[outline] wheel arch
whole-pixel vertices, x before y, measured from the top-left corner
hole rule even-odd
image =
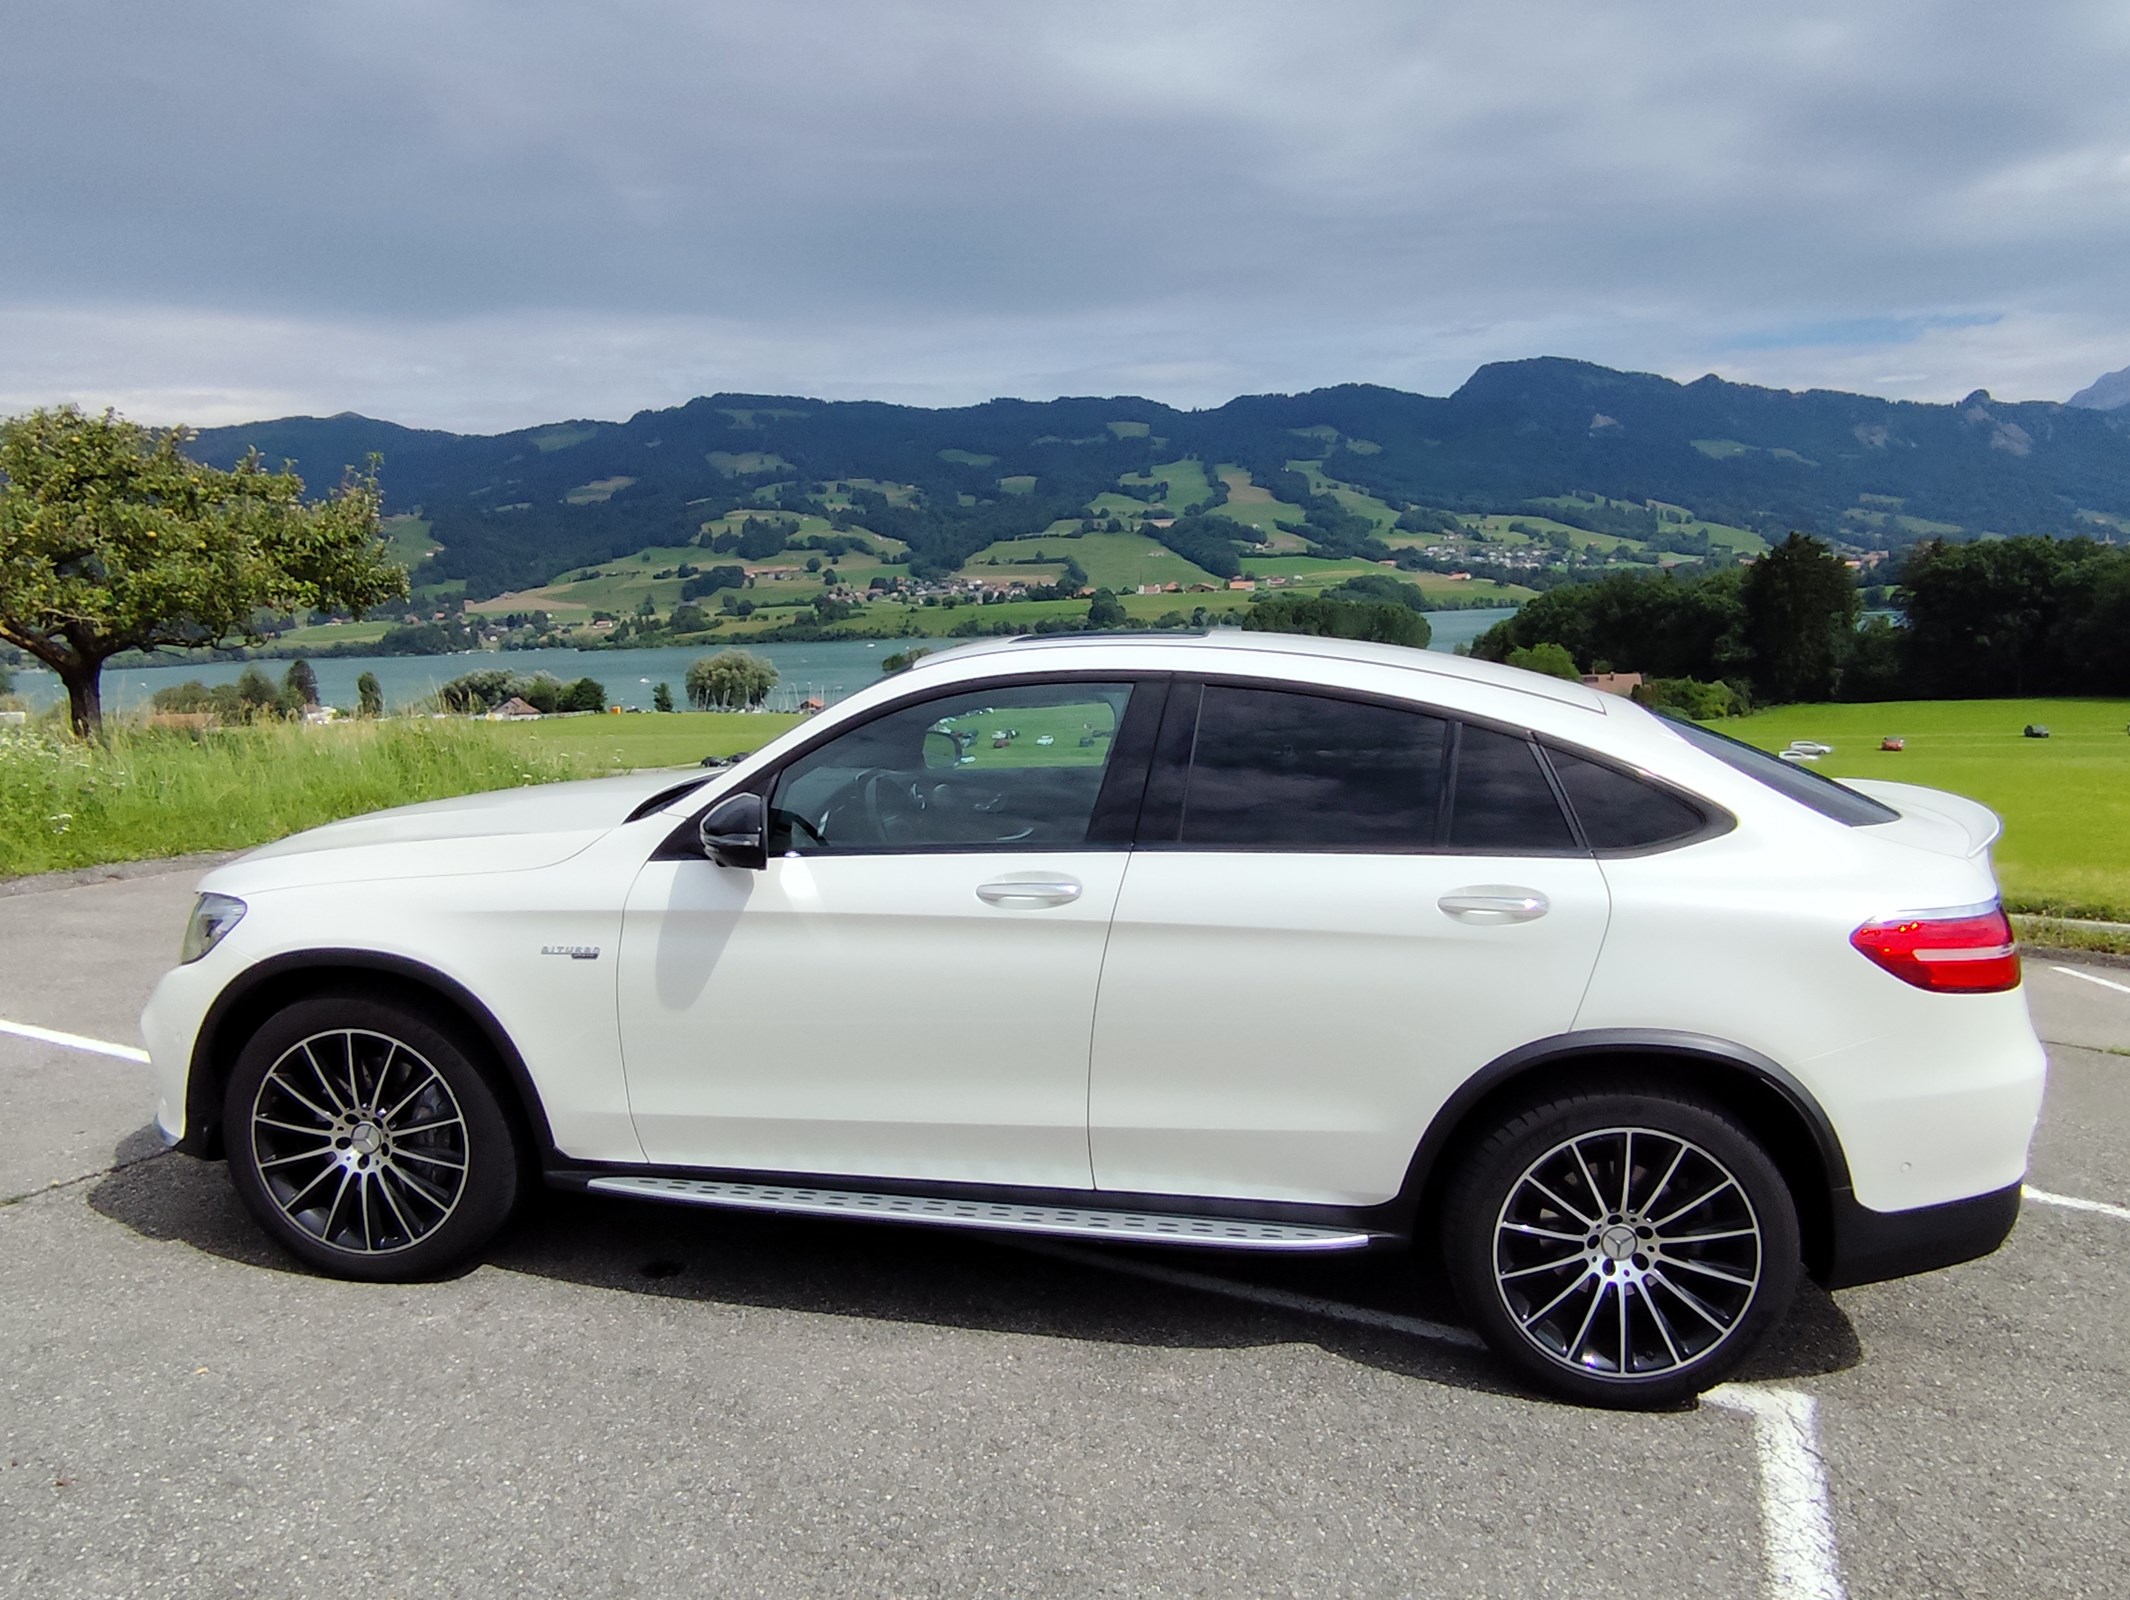
[[[1817,1099],[1782,1066],[1748,1047],[1712,1037],[1663,1030],[1593,1030],[1536,1040],[1500,1057],[1467,1080],[1437,1113],[1417,1147],[1399,1200],[1405,1231],[1440,1213],[1444,1190],[1474,1132],[1494,1125],[1513,1103],[1557,1085],[1579,1085],[1609,1068],[1681,1089],[1731,1111],[1762,1144],[1784,1178],[1797,1206],[1806,1267],[1813,1277],[1824,1279],[1836,1262],[1836,1215],[1850,1195],[1851,1180],[1838,1136]]]
[[[521,1053],[495,1014],[460,982],[419,961],[381,952],[352,949],[321,949],[268,958],[249,968],[224,989],[207,1012],[196,1037],[187,1080],[186,1133],[180,1148],[205,1158],[223,1155],[222,1096],[238,1053],[263,1024],[287,1005],[351,982],[384,998],[395,994],[442,1013],[469,1028],[504,1075],[505,1111],[515,1120],[535,1162],[551,1166],[556,1152],[551,1129]]]

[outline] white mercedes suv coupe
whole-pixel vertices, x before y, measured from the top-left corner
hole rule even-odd
[[[483,1249],[530,1181],[669,1202],[1226,1250],[1329,1251],[1434,1243],[1470,1320],[1528,1381],[1613,1406],[1670,1404],[1720,1380],[1780,1318],[1802,1273],[1840,1288],[1989,1253],[2011,1230],[2045,1074],[1988,857],[1997,819],[1967,799],[1893,783],[1841,783],[1583,686],[1442,654],[1230,630],[1207,637],[1082,636],[978,645],[924,659],[716,774],[655,774],[476,796],[347,820],[260,849],[206,876],[181,957],[144,1015],[170,1141],[227,1163],[241,1198],[283,1247],[323,1271],[373,1280],[431,1273]]]

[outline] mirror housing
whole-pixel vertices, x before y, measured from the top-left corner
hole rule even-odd
[[[925,731],[922,740],[923,766],[929,770],[951,769],[958,763],[963,747],[955,732],[937,727]]]
[[[738,792],[719,801],[702,816],[698,829],[704,856],[724,868],[759,870],[766,868],[766,808],[762,795]]]

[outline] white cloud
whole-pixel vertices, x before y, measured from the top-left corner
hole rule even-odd
[[[110,26],[97,8],[44,7],[14,19],[0,67],[0,407],[72,396],[206,422],[292,409],[363,409],[411,422],[479,428],[668,403],[717,386],[958,403],[1004,393],[1142,389],[1183,404],[1354,379],[1447,390],[1480,361],[1556,352],[1646,370],[1951,398],[1973,389],[2059,398],[2130,356],[2120,264],[2130,250],[2129,12],[2112,3],[2023,8],[1921,1],[1754,12],[1700,5],[1140,4],[559,4],[354,0],[264,13],[211,0]]]

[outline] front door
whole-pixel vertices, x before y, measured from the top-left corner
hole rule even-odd
[[[802,752],[769,781],[770,859],[762,872],[721,868],[701,858],[647,862],[628,899],[620,950],[620,1017],[631,1108],[648,1159],[676,1166],[1087,1189],[1092,1184],[1085,1129],[1089,1043],[1096,988],[1145,768],[1132,749],[1131,682],[1033,681],[905,702]]]

